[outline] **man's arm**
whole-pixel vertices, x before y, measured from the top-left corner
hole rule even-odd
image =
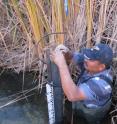
[[[83,94],[83,90],[82,92],[79,87],[75,85],[75,83],[73,81],[69,72],[69,70],[64,57],[62,53],[63,52],[54,52],[54,54],[53,52],[51,56],[52,58],[52,59],[54,62],[58,67],[60,74],[61,81],[63,90],[65,94],[70,101],[75,101],[82,100],[86,99],[86,97],[84,93]]]
[[[66,63],[64,63],[64,65],[58,67],[59,69],[61,81],[63,90],[69,101],[75,101],[82,100],[86,99],[86,98],[85,94],[81,91],[79,87],[77,86],[76,85],[73,81],[69,72],[68,67]]]

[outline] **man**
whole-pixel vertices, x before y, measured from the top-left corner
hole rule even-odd
[[[78,115],[85,118],[89,124],[99,124],[100,122],[104,117],[108,111],[111,105],[111,97],[112,89],[111,85],[112,79],[111,70],[110,66],[112,62],[113,54],[112,50],[107,44],[103,44],[101,43],[97,45],[90,49],[83,49],[81,53],[77,52],[70,54],[70,51],[65,46],[61,45],[60,44],[52,54],[51,52],[51,58],[52,60],[58,67],[60,74],[61,81],[63,90],[69,101],[73,102],[73,109],[75,109],[76,110]],[[63,53],[68,53],[71,57],[73,62],[78,65],[78,66],[81,70],[81,73],[78,81],[77,82],[77,86],[73,81],[71,75],[70,75],[68,67]]]

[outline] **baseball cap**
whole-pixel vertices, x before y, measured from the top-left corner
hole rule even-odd
[[[93,47],[89,49],[85,49],[83,50],[84,58],[84,59],[93,60],[97,60],[106,65],[111,65],[113,57],[113,53],[112,49],[106,44],[100,43],[98,44]]]

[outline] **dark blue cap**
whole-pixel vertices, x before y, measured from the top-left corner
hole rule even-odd
[[[102,43],[95,45],[93,48],[89,49],[84,49],[83,51],[84,55],[84,59],[95,60],[97,60],[106,65],[111,65],[113,57],[113,52],[111,48],[106,44],[103,44]]]

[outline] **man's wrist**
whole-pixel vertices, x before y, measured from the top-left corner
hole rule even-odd
[[[60,64],[59,63],[58,68],[61,69],[62,69],[67,66],[67,64],[65,60]]]

